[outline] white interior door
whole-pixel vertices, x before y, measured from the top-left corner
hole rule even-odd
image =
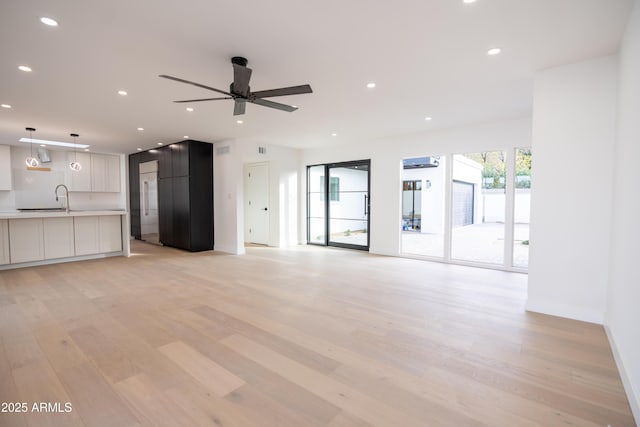
[[[269,241],[269,226],[270,218],[269,195],[269,171],[268,164],[263,163],[261,164],[252,164],[247,166],[245,174],[246,191],[245,202],[245,242],[262,244],[266,245]]]

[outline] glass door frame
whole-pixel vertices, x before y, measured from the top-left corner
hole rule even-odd
[[[370,244],[371,192],[371,159],[362,160],[312,165],[307,165],[307,198],[306,202],[307,214],[307,244],[321,246],[330,246],[351,249],[369,251]],[[332,242],[330,238],[330,222],[331,218],[330,201],[330,169],[337,168],[356,166],[367,165],[366,216],[367,238],[366,245],[358,245],[339,242]],[[310,168],[324,166],[324,186],[323,190],[324,198],[324,242],[311,241],[310,212]]]

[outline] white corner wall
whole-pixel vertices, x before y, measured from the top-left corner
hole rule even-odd
[[[613,208],[608,304],[606,314],[605,325],[636,422],[640,422],[640,273],[638,266],[640,251],[640,191],[638,187],[638,163],[640,159],[640,2],[636,2],[624,36],[620,53],[620,61],[617,139],[615,148]]]
[[[242,206],[243,194],[243,179],[241,155],[236,148],[234,141],[222,141],[214,144],[214,250],[235,254],[241,254],[245,253],[243,238],[243,210]]]
[[[538,73],[535,80],[534,95],[532,149],[534,154],[531,214],[529,280],[527,310],[603,324],[607,290],[610,240],[609,235],[612,213],[611,200],[616,113],[617,69],[617,55],[592,60],[545,70]]]

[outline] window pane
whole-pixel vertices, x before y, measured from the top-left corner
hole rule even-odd
[[[325,166],[316,166],[308,167],[308,180],[309,190],[307,195],[308,199],[307,225],[308,227],[308,242],[313,243],[325,244],[325,229],[326,217],[324,199],[324,182]]]
[[[402,211],[401,252],[407,254],[440,257],[444,256],[445,178],[445,156],[433,156],[403,159],[402,184]]]
[[[513,266],[524,268],[528,268],[529,250],[530,207],[531,185],[531,163],[532,157],[530,149],[516,149],[515,180],[514,221],[514,236],[513,259]]]
[[[501,151],[459,154],[453,156],[452,208],[451,210],[452,234],[451,258],[459,260],[496,264],[504,264],[504,232],[506,195],[505,190],[505,153]]]

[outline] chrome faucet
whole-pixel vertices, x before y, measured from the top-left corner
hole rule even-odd
[[[69,199],[68,190],[67,186],[63,184],[59,184],[55,189],[56,201],[60,200],[59,199],[58,193],[58,189],[61,187],[63,187],[65,191],[65,197],[64,195],[66,202],[65,201],[66,206],[66,212],[68,213],[70,212]]]

